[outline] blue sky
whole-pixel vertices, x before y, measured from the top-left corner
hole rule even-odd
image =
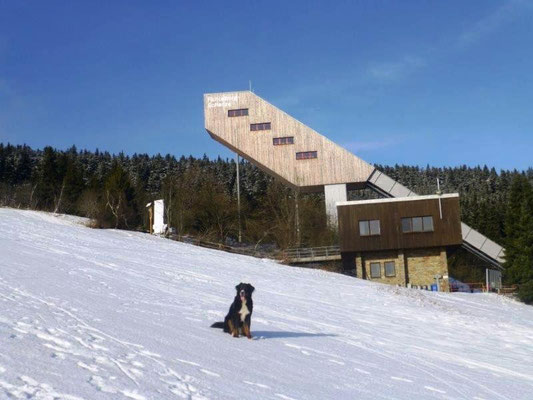
[[[46,144],[62,149],[70,147],[137,153],[232,157],[231,153],[208,136],[203,127],[202,93],[247,89],[250,79],[257,94],[371,163],[446,166],[486,164],[501,169],[524,169],[533,166],[533,0],[492,1],[246,1],[242,2],[118,1],[46,1],[0,0],[0,141],[43,148]]]

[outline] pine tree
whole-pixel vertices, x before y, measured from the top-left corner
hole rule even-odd
[[[505,266],[506,270],[505,277],[507,283],[514,284],[525,284],[533,279],[533,188],[524,175],[516,175],[512,183],[509,194],[505,226],[505,235],[506,233],[505,246],[506,250],[505,257]]]

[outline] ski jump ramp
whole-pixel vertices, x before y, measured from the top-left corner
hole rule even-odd
[[[204,108],[205,128],[211,137],[276,178],[301,192],[325,192],[326,213],[334,225],[337,221],[336,202],[347,201],[347,191],[368,187],[387,197],[398,197],[417,196],[417,194],[386,175],[371,165],[250,91],[231,92],[204,94]],[[463,247],[497,268],[503,263],[505,249],[462,222]]]

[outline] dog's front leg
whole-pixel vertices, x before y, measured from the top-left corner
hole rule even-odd
[[[239,337],[239,334],[238,329],[235,325],[232,319],[228,320],[229,330],[230,328],[230,333],[231,333],[233,337]]]

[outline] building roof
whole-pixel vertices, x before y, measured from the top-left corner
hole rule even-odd
[[[338,207],[343,206],[347,206],[365,204],[376,204],[383,203],[398,202],[415,201],[422,200],[439,199],[459,197],[459,193],[449,193],[451,194],[434,195],[412,196],[407,197],[387,198],[376,199],[364,200],[351,201],[337,202],[336,205]]]

